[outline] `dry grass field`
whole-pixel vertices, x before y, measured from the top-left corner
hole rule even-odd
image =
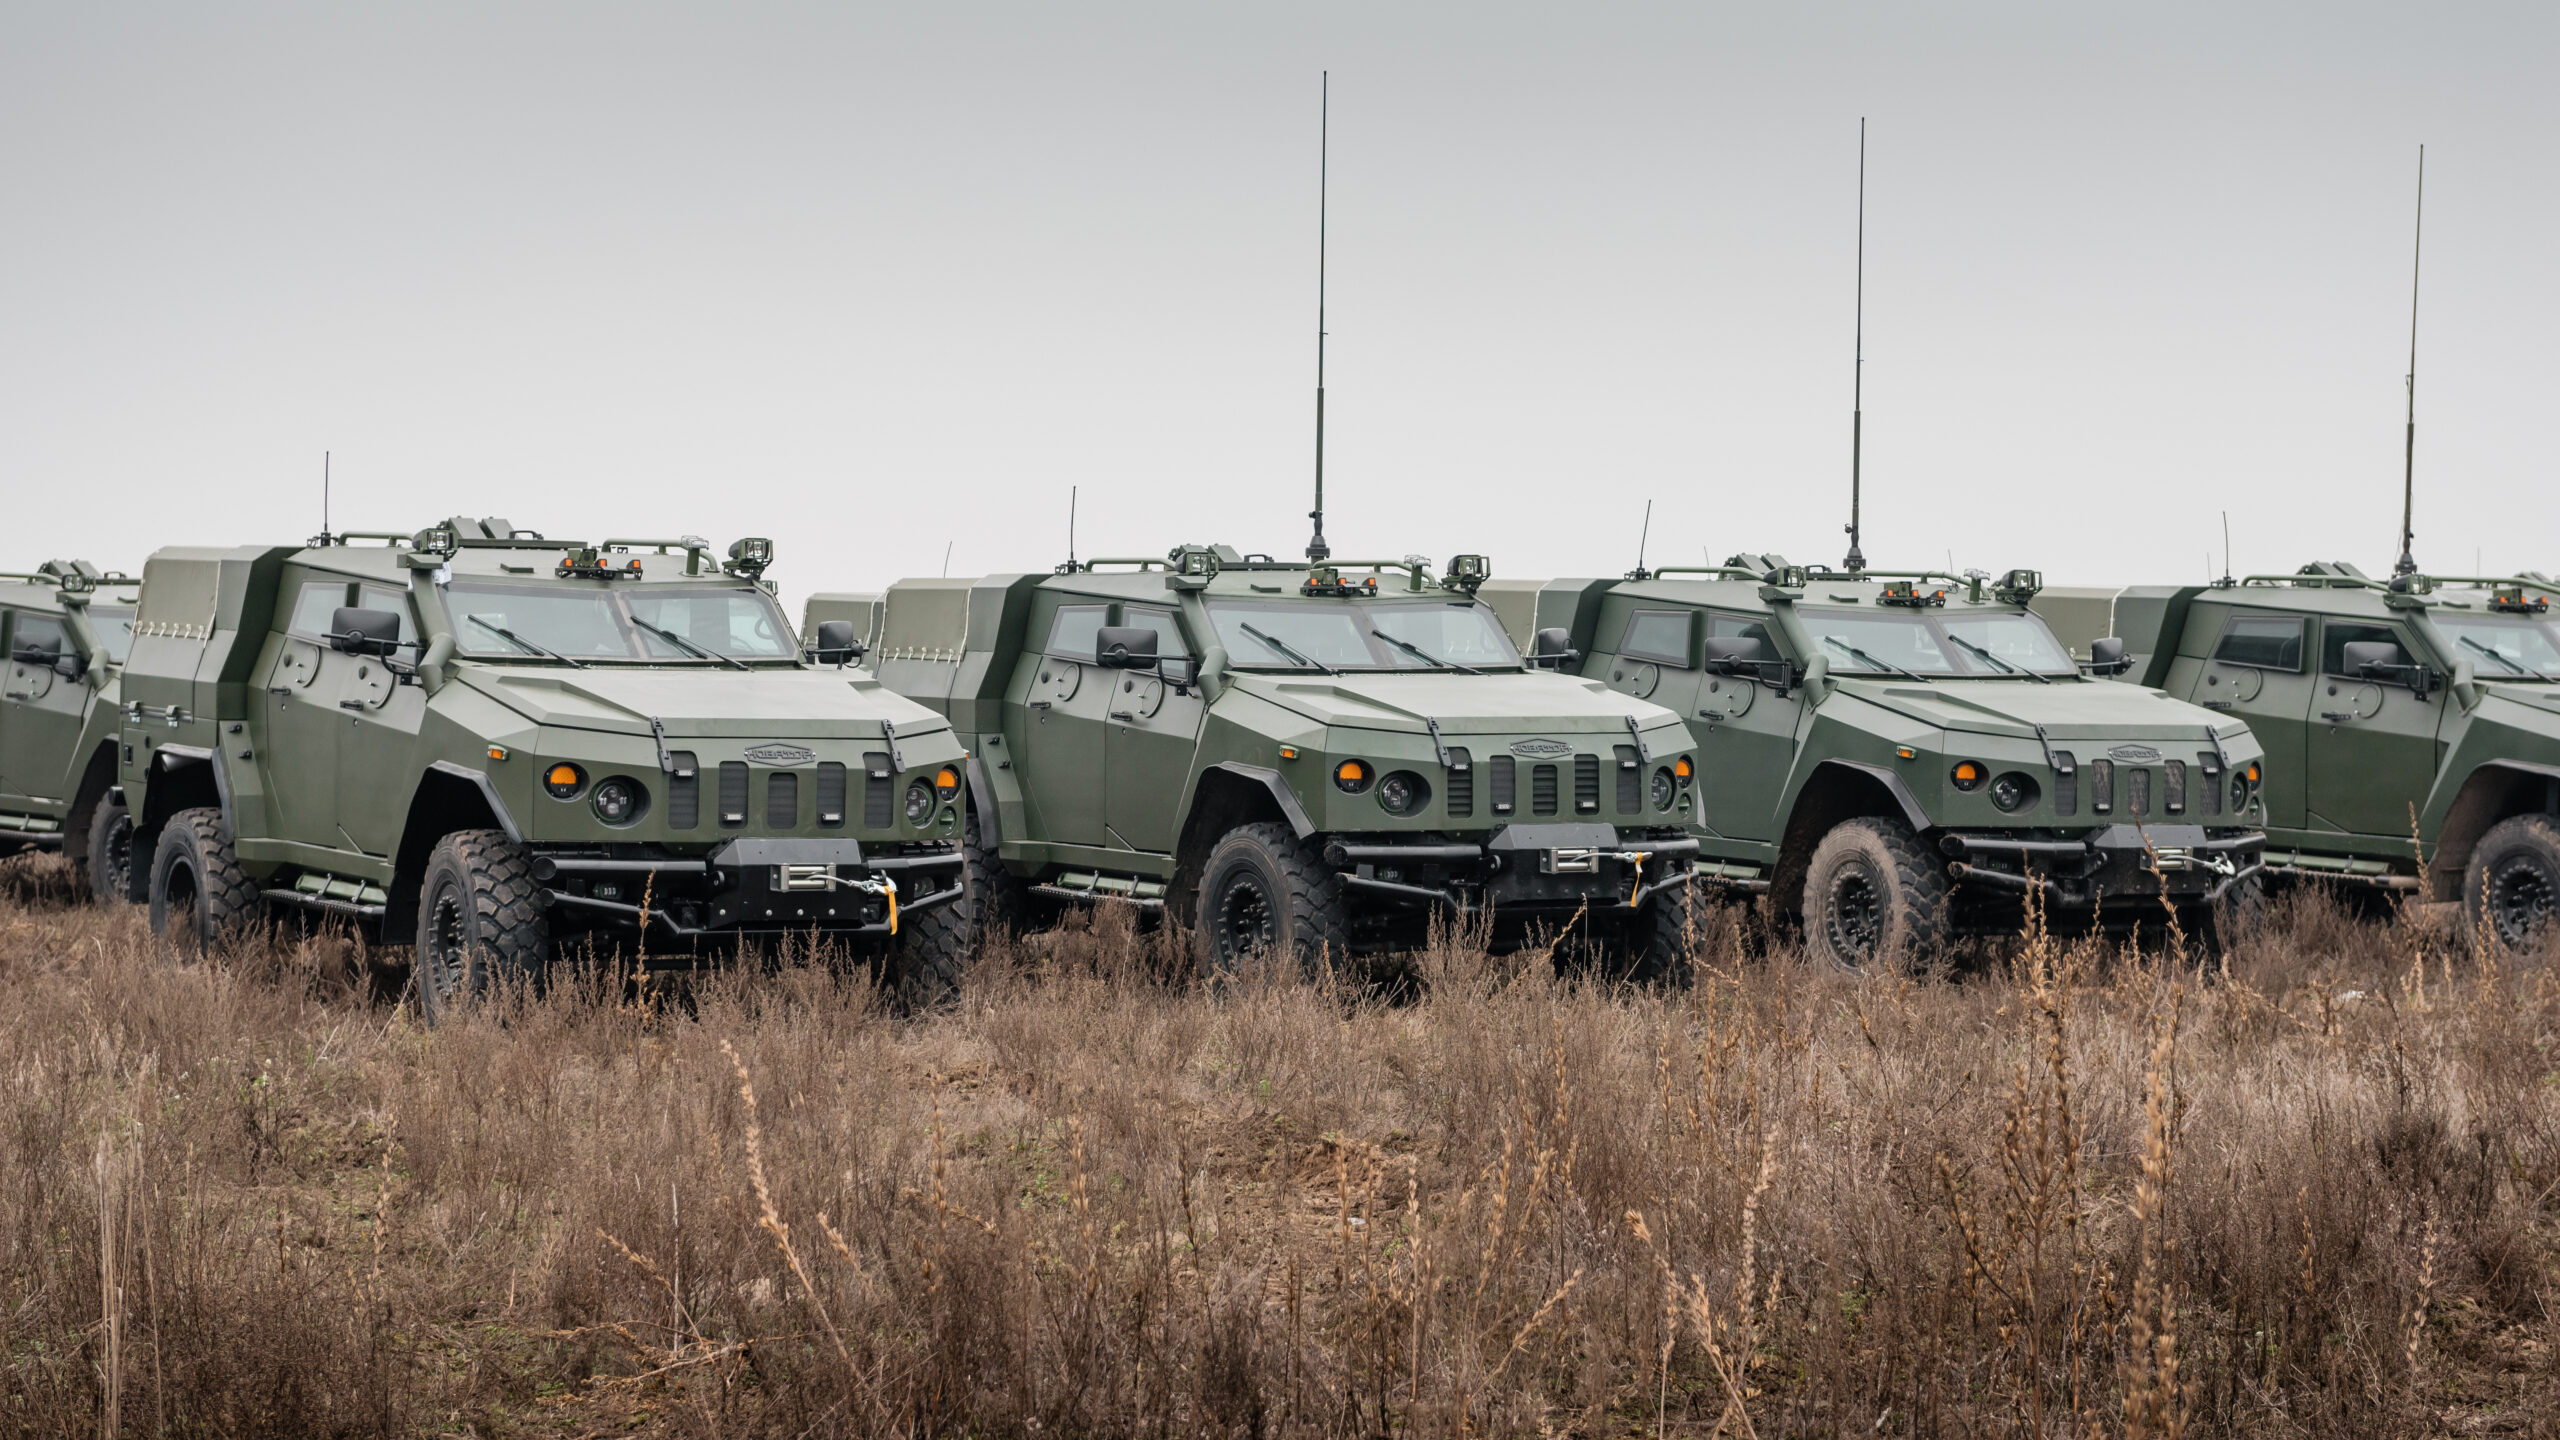
[[[1164,979],[1157,944],[1114,917],[987,961],[955,1010],[911,1019],[806,954],[663,996],[590,980],[432,1032],[376,987],[375,961],[338,936],[279,936],[206,963],[164,963],[133,916],[74,907],[57,866],[16,860],[0,880],[0,1435],[490,1435],[2533,1435],[2559,1432],[2560,986],[2543,964],[2490,964],[2459,936],[2297,895],[2260,940],[2217,961],[2019,940],[1945,978],[1870,979],[1812,970],[1736,916],[1700,939],[1700,983],[1682,994],[1613,993],[1451,940],[1416,958],[1403,995],[1282,979],[1212,991]]]

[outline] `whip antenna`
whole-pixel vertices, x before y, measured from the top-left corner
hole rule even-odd
[[[1851,542],[1844,563],[1849,574],[1862,573],[1866,564],[1861,547],[1861,519],[1860,515],[1862,430],[1863,320],[1863,228],[1866,119],[1861,117],[1858,180],[1855,340],[1853,379],[1852,516],[1846,530]]]
[[[1075,552],[1076,546],[1076,515],[1079,486],[1071,486],[1069,538],[1069,551],[1067,569],[1071,574],[1076,568]]]
[[[1654,502],[1649,498],[1646,504],[1643,523],[1640,532],[1638,561],[1637,565],[1626,578],[1639,581],[1651,578],[1651,573],[1646,569],[1644,561],[1649,533],[1650,513]]]
[[[2401,552],[2394,569],[2395,575],[2406,575],[2417,571],[2412,545],[2413,537],[2415,369],[2417,354],[2418,301],[2423,229],[2423,186],[2424,148],[2422,144],[2419,148],[2416,219],[2413,237],[2412,314],[2409,368],[2406,376],[2407,418],[2404,446],[2404,508]]]
[[[317,543],[324,547],[332,542],[330,523],[330,482],[331,452],[324,450],[323,519],[323,525]]]
[[[2225,551],[2222,584],[2228,586],[2236,584],[2232,574],[2230,534],[2227,509],[2221,515]]]
[[[1323,533],[1323,481],[1325,385],[1324,375],[1326,250],[1329,191],[1329,72],[1323,72],[1320,88],[1319,288],[1316,360],[1315,443],[1313,531],[1306,552],[1309,563],[1321,563],[1330,556],[1330,548]]]

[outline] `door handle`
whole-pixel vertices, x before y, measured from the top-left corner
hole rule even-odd
[[[2363,717],[2352,711],[2332,712],[2322,712],[2322,718],[2332,724],[2353,721]]]
[[[1052,702],[1043,700],[1028,702],[1028,708],[1045,711],[1052,708]]]
[[[342,700],[338,702],[340,708],[357,711],[362,711],[368,708],[367,703],[361,700]]]
[[[2211,710],[2227,712],[2234,707],[2235,702],[2227,700],[2209,700],[2200,702],[2203,707]]]
[[[1700,710],[1698,715],[1712,722],[1722,722],[1728,718],[1724,712],[1713,710]]]
[[[1135,723],[1137,717],[1132,712],[1126,711],[1111,711],[1110,715],[1112,719],[1130,723]]]

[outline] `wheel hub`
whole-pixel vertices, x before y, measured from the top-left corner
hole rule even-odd
[[[1236,879],[1221,891],[1211,915],[1212,938],[1219,958],[1231,962],[1270,950],[1276,939],[1276,916],[1272,898],[1255,877],[1249,875]]]
[[[1834,953],[1860,963],[1873,957],[1880,945],[1884,929],[1884,901],[1877,879],[1862,866],[1846,867],[1833,881],[1823,919],[1826,937]]]
[[[468,933],[461,899],[451,886],[440,889],[430,906],[425,948],[418,958],[420,983],[440,1002],[460,996],[468,969],[464,951]]]
[[[2497,867],[2489,877],[2488,902],[2492,920],[2501,940],[2511,946],[2521,945],[2552,918],[2556,902],[2560,902],[2560,881],[2529,857],[2514,856]]]

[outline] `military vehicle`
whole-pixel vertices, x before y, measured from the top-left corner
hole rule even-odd
[[[1698,780],[1686,733],[1671,712],[1592,682],[1540,671],[1523,660],[1475,593],[1488,571],[1482,556],[1458,556],[1438,580],[1425,560],[1290,564],[1216,545],[1180,545],[1163,558],[1070,562],[1055,573],[902,581],[888,590],[882,642],[871,661],[886,686],[948,716],[971,754],[966,919],[973,930],[1022,923],[1032,906],[1129,902],[1191,926],[1203,968],[1217,974],[1260,952],[1307,963],[1418,943],[1435,915],[1485,922],[1496,947],[1580,925],[1621,975],[1676,978],[1691,922],[1689,817]]]
[[[74,560],[48,562],[33,573],[0,574],[0,642],[9,658],[5,688],[0,688],[0,856],[33,850],[60,851],[71,860],[79,883],[100,899],[122,896],[131,831],[116,783],[113,736],[120,670],[130,641],[133,590],[140,581]]]
[[[120,770],[139,864],[130,887],[164,935],[208,943],[262,910],[343,916],[389,939],[415,937],[418,1000],[431,1017],[504,975],[538,976],[553,948],[580,937],[633,948],[650,963],[684,964],[735,937],[805,934],[879,943],[901,987],[931,994],[956,976],[962,750],[947,723],[847,666],[861,648],[845,627],[829,626],[804,650],[761,579],[773,549],[764,539],[740,540],[720,561],[702,539],[559,542],[495,519],[456,518],[417,532],[328,535],[308,547],[162,550],[148,561],[123,688]]]
[[[1717,567],[1666,567],[1617,579],[1569,579],[1504,587],[1493,600],[1533,659],[1557,658],[1612,690],[1675,708],[1690,724],[1701,776],[1694,813],[1701,886],[1771,896],[1783,915],[1800,917],[1810,951],[1843,965],[1923,960],[1955,934],[2014,931],[2032,893],[2054,926],[2128,926],[2162,918],[2164,900],[2201,928],[2226,900],[2252,914],[2260,861],[2261,746],[2242,720],[2087,678],[2028,607],[2040,578],[2020,569],[2001,576],[1805,569],[1775,555],[1742,554]]]
[[[2246,722],[2269,751],[2267,872],[2407,893],[2425,902],[2465,901],[2473,926],[2485,921],[2501,943],[2519,945],[2560,906],[2560,636],[2549,607],[2560,588],[2543,576],[2371,578],[2349,563],[2319,563],[2291,575],[2258,575],[2201,586],[2046,591],[2035,604],[2083,654],[2093,644],[2121,677]]]

